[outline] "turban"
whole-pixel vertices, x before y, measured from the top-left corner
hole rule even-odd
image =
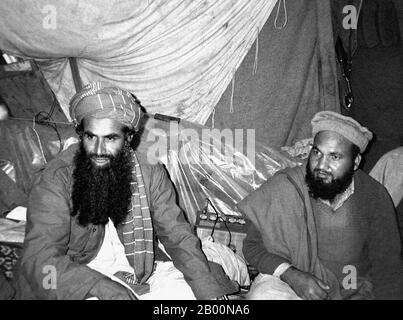
[[[86,85],[71,98],[69,111],[71,117],[75,124],[81,123],[82,119],[88,116],[100,119],[106,118],[116,120],[138,132],[141,117],[143,113],[139,104],[135,97],[129,92],[102,82],[95,82]]]
[[[361,153],[364,152],[369,142],[373,136],[371,132],[367,128],[360,125],[357,121],[350,117],[344,116],[338,113],[330,111],[323,111],[316,113],[311,121],[312,129],[312,133],[314,137],[318,132],[323,131],[333,131],[338,133],[343,136],[358,147]]]

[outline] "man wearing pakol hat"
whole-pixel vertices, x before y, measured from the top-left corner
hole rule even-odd
[[[17,299],[216,299],[235,289],[232,283],[218,268],[212,273],[213,264],[209,264],[201,250],[199,241],[176,203],[175,191],[162,164],[149,164],[143,155],[134,151],[132,145],[141,123],[142,112],[139,103],[131,93],[101,82],[96,82],[86,86],[73,97],[70,103],[70,114],[80,138],[80,143],[72,146],[49,163],[31,193],[28,208],[25,247],[19,262],[16,279]],[[163,246],[158,245],[157,238]]]
[[[316,114],[311,122],[314,141],[306,165],[280,171],[240,202],[237,207],[247,218],[247,235],[244,241],[243,252],[247,261],[259,271],[247,296],[252,299],[403,299],[403,265],[400,240],[394,207],[390,197],[385,188],[358,168],[364,151],[372,137],[371,132],[353,119],[331,111],[323,111]]]

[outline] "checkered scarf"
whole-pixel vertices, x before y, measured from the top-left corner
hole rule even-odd
[[[132,284],[143,284],[151,274],[153,270],[154,259],[153,238],[153,229],[151,217],[141,169],[137,158],[135,152],[132,152],[133,169],[132,173],[134,178],[131,184],[132,197],[131,202],[131,206],[125,221],[123,223],[123,242],[126,256],[130,264],[135,269],[135,277],[128,275],[125,277],[125,281]]]

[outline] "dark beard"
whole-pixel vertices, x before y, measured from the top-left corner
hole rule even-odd
[[[112,220],[115,226],[124,221],[131,201],[131,191],[130,184],[132,180],[132,165],[129,147],[123,147],[119,154],[114,157],[109,155],[110,162],[109,166],[105,168],[95,168],[91,161],[91,155],[87,155],[81,142],[80,147],[74,158],[75,168],[73,174],[73,182],[72,197],[73,207],[72,216],[78,215],[78,221],[80,225],[86,226],[90,223],[97,225],[100,224],[105,225],[108,221],[108,217]]]
[[[354,166],[352,165],[349,171],[346,172],[341,178],[335,179],[330,183],[324,183],[321,178],[316,178],[311,170],[310,171],[309,160],[306,167],[306,173],[305,180],[308,186],[310,195],[315,199],[329,200],[331,203],[337,195],[343,193],[348,187],[351,183],[354,175]]]

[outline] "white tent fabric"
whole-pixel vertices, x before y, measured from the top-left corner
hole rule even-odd
[[[0,49],[13,55],[31,57],[38,60],[45,76],[55,93],[68,119],[68,102],[75,91],[70,68],[66,57],[77,57],[81,78],[84,84],[96,80],[108,81],[134,93],[149,113],[162,113],[201,124],[205,123],[276,4],[277,0],[140,0],[133,1],[117,0],[70,0],[61,2],[56,0],[18,1],[2,0],[0,14]]]

